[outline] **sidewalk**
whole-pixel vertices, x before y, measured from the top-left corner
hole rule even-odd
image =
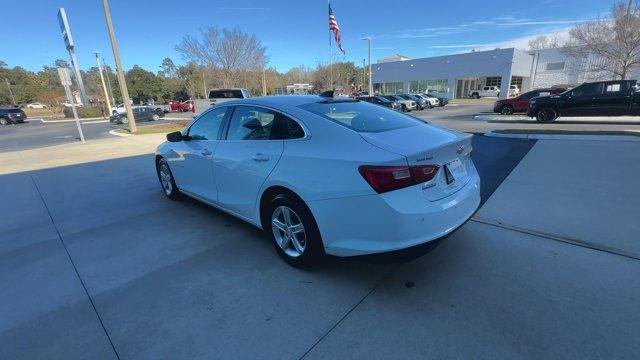
[[[487,223],[504,225],[518,229],[559,238],[568,241],[633,257],[640,259],[640,221],[638,221],[640,188],[640,142],[539,140],[537,143],[485,204],[476,217]]]
[[[154,153],[157,146],[166,140],[166,134],[151,134],[124,138],[118,137],[112,137],[104,139],[87,141],[86,143],[77,142],[43,148],[0,153],[0,175],[24,171],[43,169],[91,162],[145,154]]]
[[[634,204],[638,198],[638,145],[631,143],[538,141],[473,219],[430,254],[404,264],[378,264],[357,260],[331,261],[319,269],[297,270],[284,263],[261,231],[216,209],[190,200],[170,201],[161,193],[151,154],[163,135],[145,135],[62,145],[17,153],[0,153],[0,213],[6,221],[0,223],[0,358],[126,359],[157,358],[382,359],[438,358],[455,359],[589,359],[627,359],[637,357],[637,345],[640,341],[640,261],[631,256],[638,248],[631,237],[639,233]]]

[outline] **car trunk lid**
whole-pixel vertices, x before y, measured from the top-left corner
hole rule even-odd
[[[363,139],[372,145],[405,157],[409,166],[434,165],[439,165],[436,185],[422,189],[423,194],[429,201],[435,201],[451,195],[459,190],[469,181],[471,166],[470,153],[472,149],[471,135],[458,133],[429,124],[414,126],[377,133],[360,133]]]

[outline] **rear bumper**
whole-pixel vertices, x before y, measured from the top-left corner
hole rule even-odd
[[[480,202],[480,179],[474,168],[466,185],[452,195],[436,201],[429,201],[419,195],[421,184],[388,193],[346,198],[312,201],[308,203],[319,227],[323,240],[326,253],[337,256],[353,256],[388,252],[408,248],[433,241],[448,235],[465,223],[476,211]]]

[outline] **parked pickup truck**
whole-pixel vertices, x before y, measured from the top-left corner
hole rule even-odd
[[[557,95],[537,97],[530,99],[527,111],[527,116],[536,118],[537,122],[552,122],[559,117],[586,116],[607,116],[640,115],[640,94],[635,80],[618,80],[616,81],[607,81],[586,83]]]
[[[496,86],[485,86],[480,89],[470,90],[468,94],[469,97],[477,99],[481,97],[498,97],[500,92],[500,88]]]

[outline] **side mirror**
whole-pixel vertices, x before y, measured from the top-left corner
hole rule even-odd
[[[180,131],[175,132],[169,133],[166,135],[167,141],[172,142],[180,142],[185,138]]]

